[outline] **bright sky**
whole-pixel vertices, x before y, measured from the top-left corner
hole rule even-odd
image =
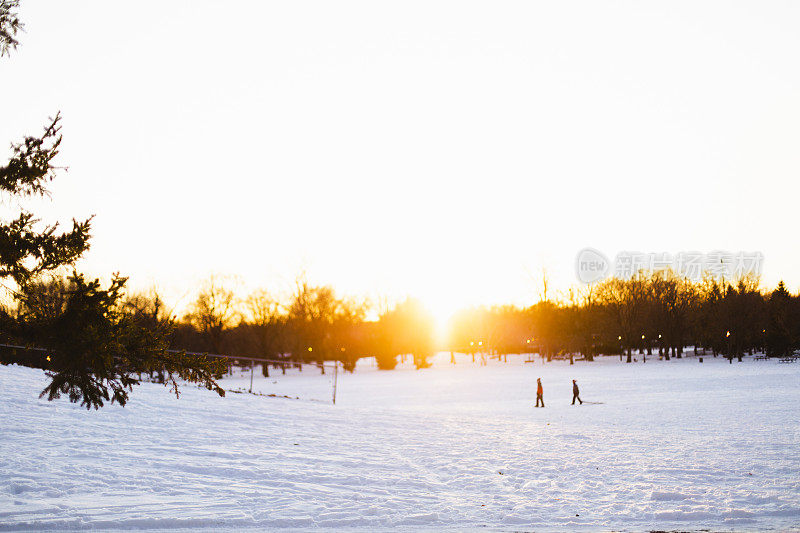
[[[762,251],[767,284],[784,277],[793,289],[800,288],[800,252],[794,239],[800,183],[800,3],[789,2],[469,2],[465,1],[339,2],[78,2],[23,0],[21,14],[27,27],[18,50],[0,61],[0,140],[5,143],[39,131],[49,115],[62,110],[64,142],[59,162],[70,167],[52,185],[52,199],[38,208],[45,218],[63,220],[96,214],[93,244],[80,269],[100,276],[116,270],[131,276],[134,289],[156,285],[173,300],[192,291],[211,272],[239,275],[245,287],[284,288],[302,267],[313,281],[333,284],[343,294],[419,296],[440,316],[466,304],[504,302],[529,303],[537,298],[539,271],[546,266],[558,290],[575,283],[574,254],[587,245],[613,256],[617,251],[674,252],[696,250]]]

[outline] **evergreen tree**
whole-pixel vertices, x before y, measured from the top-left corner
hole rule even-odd
[[[115,275],[109,288],[103,289],[98,281],[87,282],[81,274],[73,273],[68,284],[54,285],[44,291],[39,279],[43,274],[74,263],[89,247],[91,218],[81,222],[74,220],[71,231],[57,233],[57,224],[42,226],[33,214],[23,209],[17,218],[10,221],[0,220],[0,281],[10,279],[17,285],[14,291],[19,301],[18,314],[0,313],[0,334],[46,348],[48,355],[48,375],[52,380],[40,394],[52,400],[66,393],[72,402],[80,402],[89,409],[102,407],[105,401],[126,403],[133,386],[139,383],[141,374],[155,372],[166,373],[176,395],[178,391],[177,378],[199,383],[223,396],[224,392],[213,379],[225,368],[220,362],[167,351],[171,322],[153,323],[150,316],[125,308],[123,295],[126,279]],[[11,197],[44,196],[48,194],[46,184],[55,177],[53,162],[61,142],[60,114],[56,114],[39,137],[26,137],[20,144],[12,144],[12,155],[7,165],[0,167],[0,194]],[[18,0],[0,0],[0,57],[17,47],[15,36],[22,26],[16,13]]]
[[[197,383],[224,396],[224,390],[217,385],[214,378],[224,372],[224,365],[200,356],[189,356],[183,353],[174,353],[167,350],[172,324],[168,319],[158,319],[145,309],[130,305],[123,298],[126,279],[115,275],[109,287],[104,289],[98,280],[86,281],[81,274],[73,274],[65,285],[59,310],[45,314],[38,312],[37,303],[25,299],[20,318],[23,335],[49,350],[48,375],[52,381],[40,394],[52,400],[66,394],[72,402],[79,402],[88,408],[99,408],[109,401],[125,405],[132,387],[140,383],[142,374],[157,372],[165,376],[175,395],[179,395],[177,378]]]
[[[82,275],[74,273],[66,285],[50,287],[50,297],[43,298],[46,291],[39,279],[43,274],[74,263],[89,247],[91,218],[81,222],[74,221],[71,231],[56,234],[57,224],[42,226],[32,213],[22,210],[18,217],[10,222],[0,221],[0,279],[11,279],[15,284],[19,307],[16,318],[5,312],[0,323],[3,336],[46,348],[49,355],[47,367],[51,382],[41,394],[51,400],[63,394],[89,408],[103,406],[105,401],[126,403],[132,387],[140,382],[139,374],[156,372],[164,374],[178,396],[177,378],[199,383],[223,396],[224,392],[213,379],[225,368],[220,362],[168,352],[168,338],[172,327],[170,323],[155,324],[143,320],[142,314],[124,310],[123,299],[126,278],[115,276],[108,289],[101,288],[99,281],[87,282]],[[44,196],[48,194],[46,185],[55,175],[54,159],[61,141],[59,115],[55,115],[41,137],[27,137],[22,143],[12,145],[12,156],[8,164],[0,168],[0,191],[11,197]]]
[[[780,281],[779,285],[772,293],[769,298],[768,305],[769,323],[766,334],[766,345],[767,355],[778,357],[788,355],[792,349],[794,344],[793,332],[792,309],[792,298],[785,286],[784,282]]]
[[[18,44],[16,39],[16,35],[23,27],[16,11],[19,5],[19,0],[0,0],[0,57],[9,54],[10,50],[15,49]]]
[[[18,217],[10,221],[0,220],[0,279],[10,278],[19,286],[23,286],[40,274],[74,262],[89,248],[91,218],[81,222],[74,220],[72,230],[62,233],[56,233],[59,224],[41,226],[33,214],[22,209]],[[61,139],[59,122],[60,113],[48,123],[41,137],[26,137],[22,143],[12,145],[12,157],[7,165],[0,167],[0,192],[13,196],[47,196],[46,184],[54,178],[55,170],[52,161],[57,154]]]

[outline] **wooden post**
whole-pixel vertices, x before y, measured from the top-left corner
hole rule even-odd
[[[254,370],[254,362],[251,358],[250,362],[251,374],[250,387],[249,392],[252,393],[253,382]]]
[[[334,369],[333,389],[332,404],[335,405],[337,388],[338,374],[338,361],[334,361],[335,364]]]

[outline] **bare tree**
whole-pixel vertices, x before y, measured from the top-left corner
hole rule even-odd
[[[222,345],[225,329],[231,325],[236,315],[234,292],[226,287],[224,278],[212,275],[204,283],[186,318],[197,328],[204,337],[211,350],[215,353],[221,353]]]
[[[642,272],[628,279],[610,278],[597,285],[597,298],[611,314],[617,325],[621,334],[619,339],[621,348],[625,348],[627,352],[627,362],[632,362],[632,356],[631,351],[633,347],[640,344],[642,320],[648,296],[648,287],[647,280]]]
[[[243,302],[249,316],[247,320],[254,343],[259,354],[269,359],[274,359],[279,356],[282,337],[285,329],[286,317],[283,311],[283,307],[278,299],[264,289],[259,289],[250,294]],[[264,376],[269,376],[268,364],[263,364],[262,371]]]
[[[17,311],[19,319],[27,323],[52,321],[62,314],[68,299],[68,291],[69,285],[67,279],[54,275],[41,278],[25,286],[17,296],[18,300]]]
[[[328,286],[311,286],[305,276],[300,274],[295,282],[295,291],[288,309],[288,319],[294,334],[295,346],[293,353],[303,359],[317,360],[324,374],[323,362],[327,359],[334,359],[335,349],[332,339],[333,324],[346,310],[346,302],[337,297],[332,287]]]
[[[660,348],[665,348],[664,357],[669,360],[671,350],[673,356],[680,358],[686,340],[686,334],[689,324],[690,314],[698,298],[698,288],[688,280],[678,276],[669,268],[653,274],[649,284],[653,315],[653,335],[657,335]]]
[[[541,301],[548,302],[548,289],[550,284],[548,271],[547,271],[546,267],[542,267],[541,272],[541,282],[542,288],[541,297]]]

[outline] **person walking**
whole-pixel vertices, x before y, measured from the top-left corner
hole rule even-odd
[[[581,404],[583,403],[579,396],[579,388],[575,379],[572,380],[573,384],[573,393],[572,406],[573,404],[574,406],[576,398]]]
[[[539,403],[541,402],[541,407],[545,407],[543,399],[543,389],[541,381],[541,378],[537,378],[537,391],[536,406],[534,407],[540,407]]]

